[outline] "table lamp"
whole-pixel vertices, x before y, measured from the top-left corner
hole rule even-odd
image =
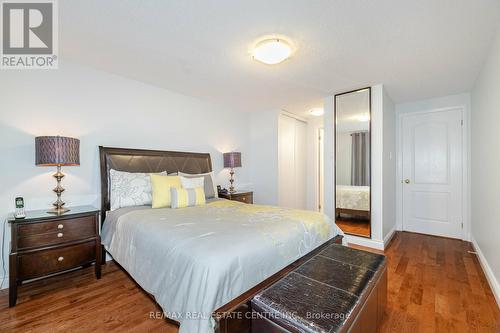
[[[37,166],[57,166],[57,171],[53,176],[57,181],[57,185],[53,190],[57,195],[57,200],[53,203],[54,209],[47,212],[59,215],[69,211],[70,210],[64,207],[65,203],[61,199],[61,193],[65,190],[61,185],[61,179],[65,176],[61,171],[61,166],[80,166],[79,151],[80,140],[74,138],[58,136],[41,136],[35,138],[35,160]]]
[[[224,164],[224,168],[230,168],[230,182],[229,193],[236,193],[235,189],[233,185],[234,181],[233,177],[234,175],[234,168],[242,166],[241,161],[241,152],[229,152],[223,154]]]

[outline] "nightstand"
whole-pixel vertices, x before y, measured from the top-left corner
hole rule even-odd
[[[232,193],[226,192],[218,192],[219,199],[220,198],[222,198],[230,200],[237,201],[249,204],[253,204],[253,193],[254,192],[251,191],[247,192],[238,192]]]
[[[99,210],[90,206],[82,206],[78,207],[70,207],[70,211],[62,215],[47,214],[47,210],[27,211],[25,219],[16,219],[11,215],[7,218],[11,228],[11,252],[9,258],[9,307],[15,306],[17,299],[17,289],[24,281],[41,278],[81,267],[86,267],[95,262],[95,275],[99,279],[101,275],[101,245],[99,233]]]

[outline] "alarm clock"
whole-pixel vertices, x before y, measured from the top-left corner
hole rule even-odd
[[[16,205],[14,216],[17,219],[22,219],[26,217],[24,206],[24,199],[21,197],[17,197],[15,200],[15,207]]]

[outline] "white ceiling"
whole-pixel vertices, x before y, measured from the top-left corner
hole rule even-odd
[[[469,91],[482,65],[500,19],[500,0],[259,0],[245,1],[223,0],[172,0],[168,1],[112,0],[59,0],[60,34],[60,48],[62,58],[189,95],[246,110],[281,108],[297,113],[304,113],[310,108],[322,105],[322,98],[333,93],[380,83],[384,83],[390,95],[397,103]],[[281,64],[271,67],[251,60],[248,50],[259,37],[270,34],[287,35],[296,47],[293,57]]]

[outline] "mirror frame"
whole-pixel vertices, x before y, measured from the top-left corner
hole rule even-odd
[[[367,87],[356,89],[334,95],[334,107],[333,126],[334,148],[334,188],[334,218],[335,224],[337,220],[336,207],[336,198],[337,194],[336,190],[337,182],[337,160],[336,162],[337,152],[337,97],[340,96],[345,95],[364,90],[368,90],[369,100],[369,115],[370,149],[370,157],[369,161],[370,177],[369,182],[370,192],[369,196],[370,204],[369,202],[370,216],[370,233],[369,237],[345,232],[344,233],[348,235],[370,239],[372,238],[372,174],[372,144],[373,140],[372,129],[372,97],[371,86]]]

